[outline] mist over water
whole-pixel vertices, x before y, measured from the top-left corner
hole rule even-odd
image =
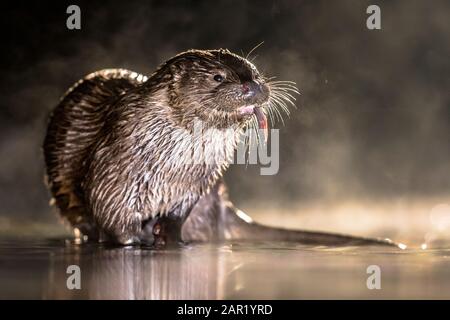
[[[420,223],[437,204],[450,204],[450,99],[449,90],[450,23],[448,16],[450,4],[446,1],[378,1],[382,14],[382,30],[371,31],[366,28],[366,9],[371,1],[208,1],[202,2],[142,1],[78,2],[82,13],[82,30],[67,31],[65,10],[70,3],[34,3],[19,1],[19,6],[5,7],[2,23],[2,76],[0,80],[0,203],[0,224],[11,220],[56,221],[48,206],[49,197],[43,183],[44,167],[41,149],[48,114],[71,85],[86,74],[104,68],[119,67],[150,75],[161,62],[180,52],[191,48],[208,49],[223,47],[244,55],[260,42],[265,41],[252,55],[253,61],[262,73],[295,82],[302,93],[285,124],[275,123],[280,130],[280,167],[277,176],[261,176],[259,166],[233,166],[226,175],[232,200],[256,217],[265,208],[270,208],[270,217],[265,220],[281,224],[277,212],[290,211],[290,218],[298,226],[306,225],[353,232],[351,227],[339,225],[340,216],[330,211],[350,202],[366,210],[351,210],[345,218],[360,217],[360,225],[384,215],[390,227],[400,226],[410,219]],[[384,203],[386,210],[375,210],[373,204]],[[402,202],[404,210],[387,212]]]

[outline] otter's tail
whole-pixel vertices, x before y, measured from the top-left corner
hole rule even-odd
[[[373,245],[380,246],[389,246],[400,247],[389,239],[379,239],[359,237],[332,233],[317,232],[302,230],[293,230],[266,226],[252,221],[250,217],[238,209],[228,208],[225,217],[225,224],[226,228],[225,237],[226,240],[257,241],[271,241],[294,242],[299,244],[333,246],[369,246]]]
[[[330,233],[316,232],[301,230],[291,230],[266,226],[255,222],[248,216],[237,208],[229,201],[226,187],[221,180],[210,193],[206,195],[196,204],[184,225],[182,235],[184,240],[191,241],[259,241],[264,242],[271,241],[294,242],[299,244],[333,246],[366,246],[373,245],[380,246],[403,247],[387,239],[378,239],[358,237]]]

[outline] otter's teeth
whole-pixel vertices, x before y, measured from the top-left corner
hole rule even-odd
[[[259,129],[262,130],[263,130],[265,142],[267,143],[268,135],[268,123],[267,118],[263,111],[261,107],[257,107],[255,106],[253,110],[258,122]]]
[[[238,109],[240,110],[238,110],[240,115],[246,115],[253,114],[254,112],[254,105],[247,105],[249,106],[245,106]]]

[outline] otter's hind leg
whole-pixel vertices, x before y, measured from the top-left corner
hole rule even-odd
[[[50,203],[57,206],[60,216],[69,223],[74,233],[75,237],[87,241],[98,241],[100,234],[97,226],[91,215],[89,215],[80,196],[74,191],[69,188],[65,188],[60,184],[54,183],[52,186],[52,190],[55,194]]]
[[[184,219],[167,216],[158,217],[153,225],[152,232],[154,239],[153,245],[156,247],[176,246],[183,243],[181,232]]]
[[[140,238],[141,243],[159,248],[181,244],[184,243],[181,234],[183,220],[170,218],[166,216],[160,217],[158,214],[158,216],[145,222],[143,226],[142,232]]]
[[[182,232],[184,223],[192,210],[191,207],[187,209],[181,205],[167,214],[163,215],[159,214],[143,223],[141,235],[141,242],[152,245],[158,248],[176,246],[180,245],[185,243]]]

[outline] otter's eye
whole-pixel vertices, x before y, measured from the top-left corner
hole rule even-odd
[[[218,74],[216,75],[215,75],[213,79],[218,82],[223,82],[224,79],[223,76],[222,76]]]

